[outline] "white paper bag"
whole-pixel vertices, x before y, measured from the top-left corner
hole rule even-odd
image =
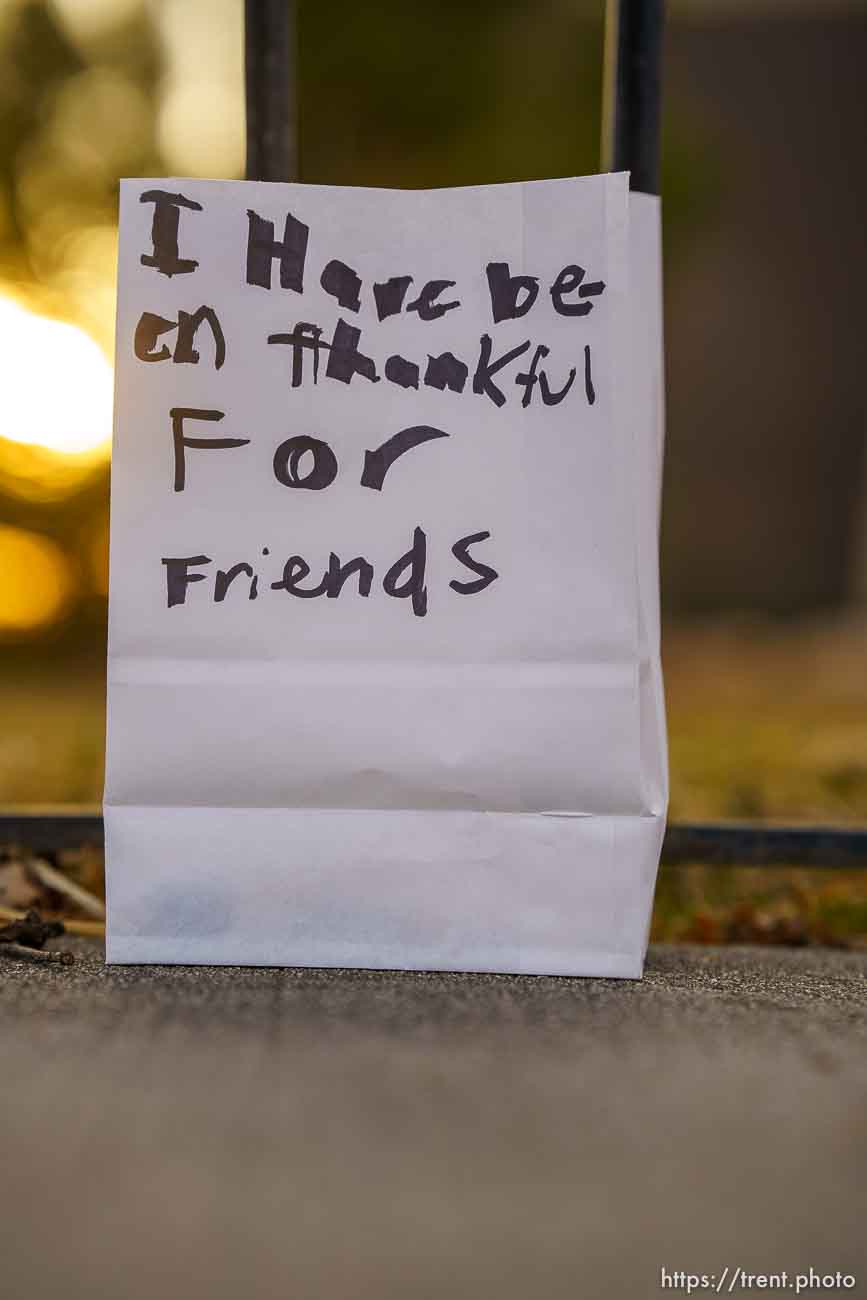
[[[659,642],[657,539],[662,436],[659,200],[629,192],[626,174],[576,179],[425,192],[190,180],[122,182],[112,509],[106,822],[110,961],[263,964],[501,971],[636,977],[641,974],[668,795]]]

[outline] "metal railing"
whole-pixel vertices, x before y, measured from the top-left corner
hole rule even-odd
[[[753,823],[672,823],[667,828],[662,853],[662,865],[681,866],[699,863],[711,866],[805,867],[835,869],[867,868],[867,829],[814,826],[790,826]],[[98,809],[58,808],[26,808],[0,812],[0,845],[23,845],[37,854],[52,855],[65,849],[103,844],[103,819]]]
[[[664,0],[607,0],[603,121],[603,170],[630,170],[634,189],[658,194],[660,186],[660,125]],[[247,178],[272,181],[298,178],[295,0],[245,0],[245,66],[247,129]],[[663,865],[699,863],[715,866],[805,866],[837,869],[867,867],[867,828],[726,823],[671,824],[667,828],[662,854]],[[23,843],[37,852],[51,853],[87,842],[97,844],[103,841],[103,824],[99,810],[34,809],[0,812],[0,843]]]

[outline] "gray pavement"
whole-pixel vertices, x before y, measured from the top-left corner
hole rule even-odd
[[[259,1300],[408,1300],[652,1296],[660,1294],[660,1268],[732,1277],[732,1272],[853,1273],[867,1295],[864,1205],[867,1182],[867,956],[816,950],[655,948],[642,984],[607,981],[329,971],[103,967],[99,948],[78,940],[79,962],[69,969],[0,963],[3,1128],[0,1191],[0,1296],[76,1300]]]

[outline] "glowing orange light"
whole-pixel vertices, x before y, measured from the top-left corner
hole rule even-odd
[[[62,612],[72,592],[72,576],[68,561],[59,547],[46,536],[12,527],[0,526],[0,633],[12,633],[32,630],[51,624]]]
[[[109,454],[112,412],[112,369],[98,345],[82,330],[73,325],[37,315],[10,298],[0,297],[0,354],[3,358],[3,382],[0,388],[0,439],[41,447],[60,454],[88,461],[101,459]]]

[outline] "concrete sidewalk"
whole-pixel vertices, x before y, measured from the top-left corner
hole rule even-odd
[[[0,963],[4,1169],[0,1206],[0,1292],[4,1296],[104,1300],[295,1300],[407,1300],[656,1296],[661,1268],[720,1276],[726,1267],[757,1273],[850,1273],[867,1292],[863,1204],[867,1169],[867,956],[816,950],[656,948],[643,982],[324,971],[103,967],[100,950],[79,940],[71,969]]]

